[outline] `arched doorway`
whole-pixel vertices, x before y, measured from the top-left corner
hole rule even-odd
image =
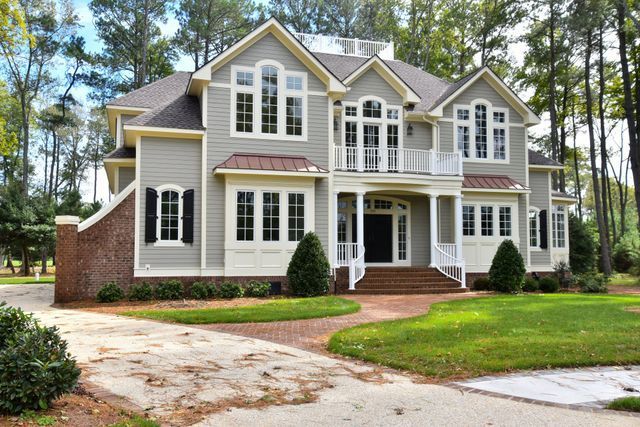
[[[410,243],[411,227],[410,203],[402,199],[381,195],[367,195],[364,200],[364,233],[365,261],[367,265],[411,265],[411,247]],[[338,199],[338,243],[355,242],[357,225],[356,210],[356,198],[352,196]]]

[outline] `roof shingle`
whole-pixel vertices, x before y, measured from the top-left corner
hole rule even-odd
[[[191,76],[190,72],[177,71],[178,72],[149,84],[122,96],[111,101],[106,105],[115,106],[135,107],[144,108],[154,108],[172,101],[185,93]]]
[[[532,165],[549,166],[553,166],[562,167],[562,164],[554,160],[543,155],[535,150],[529,149],[528,152],[529,160],[529,164]]]
[[[104,159],[127,159],[136,157],[136,149],[133,147],[119,147],[104,156]]]
[[[131,126],[142,126],[166,128],[186,129],[191,130],[204,130],[199,102],[197,98],[189,95],[182,94],[172,101],[140,115],[127,121],[124,125]]]

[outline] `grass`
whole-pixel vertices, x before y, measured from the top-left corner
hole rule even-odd
[[[637,286],[640,285],[640,277],[634,276],[630,274],[619,273],[613,275],[610,280],[608,284],[609,285]]]
[[[40,277],[40,281],[36,281],[33,276],[23,277],[17,276],[12,277],[0,278],[0,285],[19,284],[25,284],[48,283],[55,283],[55,276],[48,276]]]
[[[607,409],[627,411],[634,412],[640,412],[640,397],[631,396],[627,397],[621,398],[615,400],[611,402],[607,405]]]
[[[261,322],[269,322],[287,320],[295,320],[316,318],[337,316],[356,312],[360,310],[360,305],[353,301],[331,296],[326,297],[282,299],[263,304],[226,308],[153,310],[133,311],[118,314],[186,324],[234,323]]]
[[[623,295],[587,295],[549,294],[478,298],[434,304],[427,315],[406,319],[361,325],[341,331],[331,337],[328,348],[333,352],[393,367],[417,372],[427,376],[444,379],[462,378],[516,370],[605,365],[640,364],[640,297]]]
[[[160,424],[155,421],[135,415],[127,420],[116,423],[111,425],[110,427],[160,427]]]

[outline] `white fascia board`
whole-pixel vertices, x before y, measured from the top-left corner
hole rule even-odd
[[[573,198],[569,197],[565,197],[555,196],[552,195],[552,202],[560,202],[563,204],[572,204],[572,205],[577,203],[577,200]]]
[[[493,189],[471,188],[463,188],[462,190],[464,194],[468,192],[473,193],[496,193],[519,194],[530,194],[532,190],[528,189],[523,190],[509,189]]]
[[[563,170],[564,166],[543,165],[539,165],[529,164],[529,170],[548,171],[559,170]]]
[[[205,131],[203,130],[184,129],[176,128],[166,128],[146,126],[142,126],[124,125],[124,130],[129,131],[147,132],[164,133],[178,133],[196,135],[204,135]]]

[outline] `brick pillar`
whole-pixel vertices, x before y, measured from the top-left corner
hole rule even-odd
[[[77,299],[78,275],[77,255],[78,247],[78,231],[79,217],[75,216],[56,216],[55,220],[56,224],[56,274],[54,303],[61,303],[73,301]]]

